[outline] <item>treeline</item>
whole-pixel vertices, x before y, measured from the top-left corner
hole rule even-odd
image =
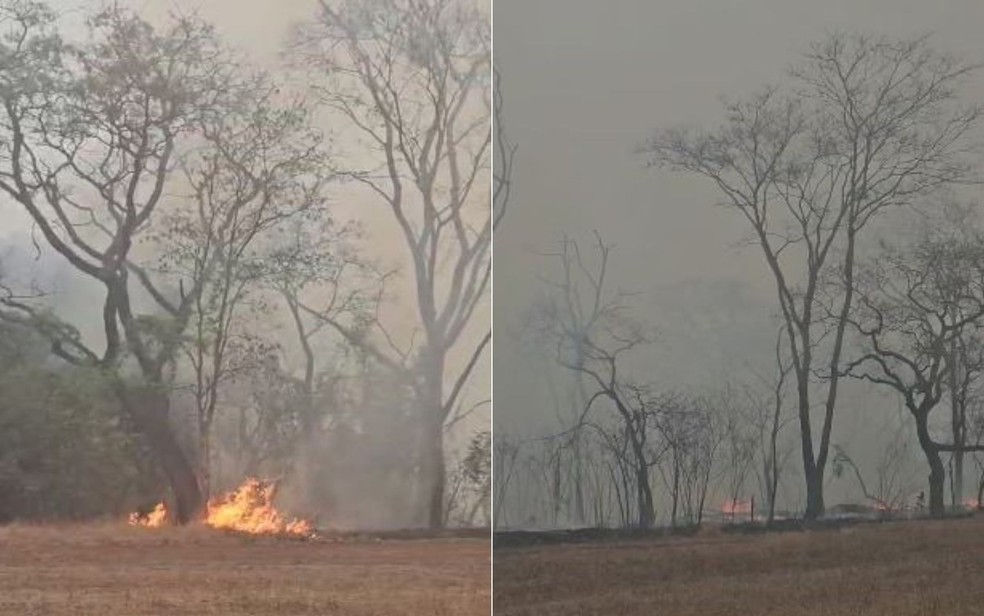
[[[660,131],[639,150],[652,166],[699,177],[715,188],[725,209],[745,223],[749,248],[758,252],[774,285],[778,331],[773,371],[759,378],[685,392],[645,373],[637,358],[641,349],[660,345],[647,326],[636,320],[631,295],[612,293],[607,282],[610,248],[598,236],[594,253],[566,238],[552,255],[560,263],[526,325],[554,365],[571,375],[575,396],[558,401],[567,429],[535,441],[497,443],[497,500],[511,489],[538,517],[578,523],[647,527],[655,524],[658,492],[667,499],[659,504],[670,522],[700,523],[711,487],[735,509],[737,495],[758,492],[759,513],[772,520],[793,454],[806,499],[799,513],[812,520],[826,513],[825,489],[831,472],[853,476],[872,508],[892,511],[926,491],[925,507],[937,516],[949,506],[964,506],[965,467],[984,447],[980,380],[984,318],[984,230],[972,192],[984,167],[975,146],[980,137],[982,106],[964,97],[964,87],[980,77],[974,65],[933,49],[925,37],[906,41],[837,33],[812,45],[783,81],[727,103],[721,123],[709,129],[681,128]],[[841,395],[846,379],[864,383],[905,409],[903,440],[893,430],[876,469],[863,469],[832,440],[838,416],[866,411],[845,406]],[[927,480],[911,487],[900,468],[908,459],[903,442],[917,443]],[[519,495],[525,485],[546,486],[547,504]],[[756,489],[742,488],[749,473],[758,478]]]
[[[480,524],[487,506],[488,431],[469,425],[470,415],[488,410],[467,388],[490,337],[472,314],[487,301],[493,209],[489,195],[491,95],[488,16],[466,0],[328,2],[284,39],[284,64],[276,73],[260,70],[223,42],[212,25],[193,15],[176,15],[156,24],[118,5],[88,13],[83,34],[73,38],[53,9],[33,0],[4,0],[0,6],[0,195],[17,211],[37,247],[103,296],[83,305],[8,266],[0,283],[0,323],[4,326],[0,451],[0,508],[8,518],[79,517],[121,513],[164,497],[178,523],[194,520],[210,496],[255,473],[280,479],[293,508],[329,523],[384,526]],[[387,212],[398,231],[396,255],[369,231],[339,212],[342,200]]]

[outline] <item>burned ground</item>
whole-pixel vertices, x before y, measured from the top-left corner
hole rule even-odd
[[[980,614],[984,596],[980,580],[984,567],[984,516],[943,521],[914,521],[851,525],[834,528],[763,534],[748,534],[705,531],[694,537],[625,538],[619,541],[590,541],[505,547],[498,541],[494,559],[494,613],[512,616],[534,614],[574,616],[667,614],[677,616],[752,614],[757,616],[846,615],[940,616]]]
[[[201,528],[147,530],[109,523],[105,525],[11,526],[0,528],[0,614],[59,616],[64,615],[255,615],[452,615],[487,614],[489,609],[489,538],[400,538],[396,536],[332,535],[309,541],[228,534]]]

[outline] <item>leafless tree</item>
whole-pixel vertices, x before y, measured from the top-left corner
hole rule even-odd
[[[859,301],[859,312],[849,320],[863,340],[863,352],[846,366],[845,374],[896,390],[915,420],[917,437],[929,466],[929,508],[936,516],[944,511],[945,468],[940,453],[954,451],[958,446],[952,443],[940,443],[932,433],[930,417],[945,395],[951,366],[950,344],[964,335],[979,330],[984,323],[984,238],[960,239],[927,233],[911,246],[901,248],[885,245],[876,262],[864,268],[855,283]],[[977,446],[964,445],[962,451],[979,450]]]
[[[585,254],[577,242],[568,238],[562,239],[559,251],[544,255],[556,261],[560,272],[557,280],[543,279],[549,290],[530,315],[529,328],[537,345],[548,352],[555,363],[571,373],[585,392],[583,406],[571,426],[558,436],[567,439],[568,444],[579,440],[584,430],[591,429],[604,439],[608,448],[628,473],[626,479],[632,483],[633,499],[637,516],[636,526],[649,528],[656,518],[650,478],[654,449],[649,439],[655,426],[653,421],[663,405],[665,397],[648,384],[634,382],[623,372],[626,355],[650,341],[649,333],[629,316],[625,293],[610,293],[607,286],[609,260],[612,248],[595,232],[594,255]],[[613,411],[615,420],[610,422],[592,419],[601,406]]]
[[[824,512],[823,485],[839,383],[838,374],[848,316],[853,308],[853,281],[858,238],[871,220],[893,206],[907,203],[968,176],[965,139],[981,118],[981,108],[959,106],[957,89],[974,68],[950,56],[933,52],[925,38],[899,41],[858,36],[835,35],[813,45],[793,74],[791,88],[768,87],[747,100],[727,104],[724,125],[710,132],[669,131],[658,134],[644,149],[654,165],[705,176],[723,194],[725,204],[747,221],[754,244],[759,247],[775,282],[796,384],[801,446],[807,495],[806,518],[815,518]],[[823,306],[819,294],[826,271],[836,271],[843,284],[834,307]],[[819,441],[813,437],[815,397],[823,399]],[[820,333],[828,311],[833,315],[832,331]],[[814,376],[823,368],[827,377],[818,382]]]
[[[774,520],[779,487],[783,468],[791,451],[780,448],[780,434],[791,418],[784,411],[786,400],[787,380],[792,366],[783,356],[784,345],[782,339],[784,330],[780,328],[777,333],[774,350],[775,364],[775,373],[771,376],[756,375],[759,384],[746,386],[745,390],[749,405],[748,422],[755,427],[760,467],[759,480],[767,508],[766,521],[771,524]]]
[[[493,482],[492,494],[493,502],[492,520],[494,528],[498,528],[503,516],[503,506],[511,485],[516,467],[517,459],[520,453],[520,444],[514,442],[503,437],[496,437],[493,444],[493,470],[492,474]]]
[[[720,412],[719,424],[722,431],[722,438],[721,458],[727,498],[731,508],[731,517],[733,518],[735,505],[740,502],[748,475],[756,458],[761,440],[761,429],[755,422],[751,421],[752,412],[735,394],[729,387],[716,396],[714,401]]]
[[[875,467],[875,480],[873,484],[865,481],[864,474],[843,446],[834,445],[835,455],[832,462],[835,476],[839,476],[849,469],[853,474],[864,497],[882,514],[887,515],[903,511],[913,492],[913,487],[909,480],[911,476],[908,466],[910,453],[909,448],[910,442],[907,427],[902,421],[896,421],[894,426],[890,427],[884,431],[891,434],[882,450]]]
[[[483,188],[490,168],[492,99],[490,79],[490,26],[482,11],[461,0],[410,0],[322,1],[316,21],[298,28],[292,51],[304,65],[325,77],[314,87],[321,101],[356,133],[363,150],[354,155],[366,164],[339,170],[343,176],[359,182],[386,206],[398,225],[412,264],[413,283],[423,336],[410,364],[420,414],[416,466],[423,497],[422,509],[431,527],[442,525],[445,475],[444,426],[474,368],[491,339],[490,330],[473,343],[465,336],[472,316],[485,297],[491,274],[490,250],[492,230],[502,218],[500,200],[493,205]],[[380,361],[402,371],[402,364],[379,339],[382,334],[357,336],[341,323],[332,323],[335,328],[368,349]],[[470,357],[459,370],[447,365],[447,355],[461,344],[472,344]]]
[[[720,409],[714,400],[704,397],[676,397],[673,404],[664,405],[662,412],[657,416],[656,429],[664,444],[665,454],[654,461],[670,497],[670,521],[672,527],[677,527],[681,519],[688,525],[701,525],[720,447],[725,434],[720,424]]]

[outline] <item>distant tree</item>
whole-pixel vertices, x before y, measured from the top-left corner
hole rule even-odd
[[[670,527],[677,527],[681,518],[689,525],[702,525],[708,493],[710,489],[718,453],[726,434],[721,423],[721,409],[717,401],[704,397],[684,397],[675,399],[669,404],[664,404],[655,421],[657,433],[661,436],[666,452],[652,463],[658,468],[664,484],[670,496]]]
[[[760,433],[756,424],[749,420],[751,412],[746,406],[745,402],[736,396],[736,392],[729,387],[715,396],[714,401],[719,410],[719,425],[722,432],[720,457],[723,462],[723,472],[727,498],[733,509],[742,498],[748,476],[754,463],[760,442]]]
[[[780,434],[791,418],[784,412],[788,379],[791,366],[784,358],[782,337],[784,329],[780,328],[777,333],[774,350],[775,360],[775,373],[771,376],[757,375],[759,384],[744,387],[750,406],[747,418],[748,422],[755,428],[760,465],[759,480],[767,509],[766,518],[768,524],[774,522],[782,469],[792,451],[780,449]]]
[[[886,426],[886,431],[890,436],[875,463],[875,482],[866,481],[864,474],[843,446],[834,445],[833,471],[835,476],[841,476],[849,470],[853,475],[863,495],[872,505],[885,514],[902,511],[914,492],[910,479],[912,475],[909,471],[910,439],[906,425],[900,421],[895,421],[895,426]]]
[[[854,277],[858,242],[869,222],[898,204],[912,203],[931,192],[969,177],[965,143],[981,118],[981,106],[961,106],[957,89],[975,67],[933,50],[925,38],[901,41],[837,34],[815,44],[792,73],[790,88],[768,87],[746,100],[728,103],[723,126],[707,132],[672,130],[660,133],[643,148],[655,165],[705,176],[722,194],[725,203],[746,221],[774,279],[796,385],[801,447],[807,498],[805,517],[814,519],[824,511],[823,486],[837,399],[845,333],[854,304]],[[840,292],[828,303],[822,294],[829,272],[836,272]],[[815,421],[816,397],[821,398],[821,422]],[[812,432],[819,425],[819,440]]]
[[[516,467],[517,459],[520,453],[520,445],[500,436],[496,436],[493,445],[492,462],[493,466],[492,475],[492,522],[493,528],[499,528],[503,518],[503,506],[510,491]]]
[[[626,490],[631,490],[636,516],[634,524],[641,528],[650,528],[656,520],[650,473],[654,457],[660,454],[649,440],[655,433],[655,419],[669,399],[649,384],[633,382],[625,373],[624,359],[634,350],[648,343],[651,338],[643,327],[628,315],[627,294],[609,292],[607,278],[611,247],[595,232],[594,257],[584,253],[577,242],[565,237],[558,251],[547,255],[555,260],[561,269],[557,280],[544,279],[550,290],[531,314],[529,326],[535,344],[549,354],[557,365],[571,372],[585,387],[584,405],[572,426],[559,435],[569,442],[585,430],[592,430],[605,441],[625,474]],[[612,412],[610,420],[593,418],[605,407]]]

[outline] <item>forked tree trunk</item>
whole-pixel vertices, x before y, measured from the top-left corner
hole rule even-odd
[[[203,506],[203,498],[194,468],[176,438],[168,417],[169,406],[170,402],[166,392],[157,390],[154,386],[135,388],[120,386],[117,391],[125,410],[133,420],[139,430],[147,439],[168,482],[174,496],[174,521],[180,525],[185,525],[201,516]]]
[[[822,471],[814,466],[806,475],[807,499],[805,515],[805,519],[810,520],[815,520],[823,515],[825,508],[823,492],[823,482]]]

